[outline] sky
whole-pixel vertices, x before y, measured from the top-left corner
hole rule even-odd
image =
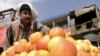
[[[49,18],[56,17],[60,15],[68,14],[69,12],[76,9],[80,9],[80,8],[94,4],[96,4],[97,7],[100,8],[100,0],[0,0],[0,10],[3,10],[9,8],[16,7],[16,5],[22,2],[25,2],[26,1],[32,4],[37,11],[38,13],[38,20],[45,20]]]

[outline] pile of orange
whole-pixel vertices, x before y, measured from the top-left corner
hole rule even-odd
[[[31,34],[29,38],[29,41],[28,41],[24,39],[22,39],[16,42],[14,42],[14,44],[6,50],[2,52],[0,56],[97,56],[95,55],[100,56],[100,49],[96,48],[98,47],[93,46],[89,40],[76,40],[71,37],[65,32],[63,28],[59,27],[55,27],[51,29],[49,33],[50,34],[44,35],[40,32],[36,32]]]

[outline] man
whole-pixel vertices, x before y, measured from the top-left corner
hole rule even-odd
[[[8,47],[14,44],[12,43],[16,41],[17,41],[23,38],[28,40],[29,35],[34,32],[38,31],[44,33],[45,34],[48,30],[49,32],[49,28],[47,26],[43,25],[40,23],[36,21],[37,15],[37,13],[32,7],[29,3],[24,3],[22,4],[21,4],[17,12],[18,17],[19,16],[18,20],[16,20],[10,24],[10,25],[7,30],[7,40],[5,45],[7,46],[5,47]]]

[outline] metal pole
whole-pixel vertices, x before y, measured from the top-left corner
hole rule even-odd
[[[53,27],[55,27],[55,20],[53,20]]]
[[[71,24],[70,23],[70,17],[68,15],[67,18],[68,22],[67,20],[68,24],[68,28],[69,28]]]

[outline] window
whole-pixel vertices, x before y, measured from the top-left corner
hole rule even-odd
[[[67,28],[68,26],[68,24],[66,20],[58,22],[57,21],[56,26],[58,26],[63,28]]]
[[[0,25],[5,25],[11,23],[11,18],[12,18],[11,14],[12,16],[11,11],[6,12],[2,13],[4,16],[5,17],[1,16],[3,18],[1,19],[0,20]]]

